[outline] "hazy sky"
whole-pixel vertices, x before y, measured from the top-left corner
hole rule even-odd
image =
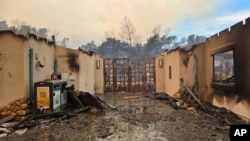
[[[5,20],[10,24],[12,20],[18,19],[18,20],[39,28],[44,27],[48,28],[52,30],[56,29],[59,33],[59,38],[64,37],[68,37],[70,41],[69,44],[71,48],[78,48],[81,44],[85,44],[93,40],[98,44],[105,40],[105,33],[115,32],[115,36],[119,37],[119,33],[122,21],[126,15],[133,24],[136,30],[136,33],[142,37],[143,43],[152,33],[152,29],[159,24],[161,27],[162,35],[169,27],[171,35],[177,35],[179,38],[192,34],[192,33],[202,35],[209,36],[226,28],[233,24],[250,16],[250,5],[248,0],[0,0],[0,21]]]

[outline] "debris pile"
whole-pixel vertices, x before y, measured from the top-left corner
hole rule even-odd
[[[32,107],[28,99],[24,98],[20,98],[11,102],[5,106],[0,108],[0,138],[19,131],[23,133],[27,131],[27,130],[36,126],[50,126],[56,123],[69,118],[74,117],[78,114],[89,110],[96,111],[96,113],[104,113],[104,105],[112,109],[115,109],[119,106],[115,105],[116,106],[112,105],[104,101],[97,96],[86,92],[78,91],[74,90],[74,86],[69,86],[71,87],[66,88],[67,98],[68,99],[67,104],[67,108],[59,111],[47,110],[42,110]]]
[[[3,118],[11,115],[12,116],[16,118],[14,119],[20,120],[25,118],[25,116],[26,116],[31,112],[31,108],[29,104],[29,102],[27,98],[22,97],[22,98],[17,99],[13,101],[12,101],[5,106],[1,107],[0,108],[0,119],[2,119]]]
[[[234,124],[245,124],[245,121],[239,117],[234,113],[224,108],[220,108],[212,105],[208,103],[203,102],[196,98],[196,99],[187,91],[183,90],[185,91],[182,91],[181,97],[175,98],[170,96],[166,94],[162,95],[157,95],[157,94],[153,97],[149,97],[158,100],[160,100],[167,104],[171,105],[175,110],[182,109],[183,109],[187,110],[196,115],[204,115],[211,116],[215,118],[221,123],[225,123],[229,125]]]
[[[184,90],[182,90],[180,94],[180,97],[176,98],[173,98],[173,102],[174,100],[178,108],[185,108],[183,109],[191,110],[200,109],[205,111],[208,110],[207,107],[205,107],[203,103],[196,97],[194,99],[194,96],[198,96],[193,94],[192,96],[189,92],[190,91]]]
[[[195,108],[192,110],[186,110],[185,108],[181,108],[177,105],[182,105],[181,99],[175,99],[165,94],[142,93],[138,94],[139,98],[135,97],[134,92],[133,95],[122,93],[114,93],[99,95],[92,95],[88,93],[72,90],[70,92],[76,99],[70,103],[73,105],[67,108],[71,108],[62,114],[58,115],[58,110],[56,113],[57,115],[38,117],[34,118],[33,114],[26,117],[26,119],[15,123],[2,130],[3,126],[7,127],[7,125],[0,124],[0,141],[25,140],[91,140],[173,140],[191,140],[195,141],[206,140],[229,140],[229,124],[236,124],[231,118],[225,116],[231,114],[225,109],[220,109],[201,103],[213,112],[205,112],[199,108]],[[102,101],[119,104],[119,106],[115,111],[111,108],[98,100],[98,96]],[[101,104],[104,112],[103,114],[98,111],[98,104]],[[174,102],[178,110],[171,107]],[[96,102],[100,102],[97,104],[92,103],[90,99]],[[13,120],[9,120],[8,123],[13,123]],[[89,95],[82,99],[81,96]],[[125,101],[124,97],[129,99]],[[84,107],[82,109],[79,103]],[[88,107],[84,105],[88,103]],[[80,102],[87,100],[87,102]]]

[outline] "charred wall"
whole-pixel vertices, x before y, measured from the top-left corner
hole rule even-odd
[[[73,72],[79,72],[80,67],[78,63],[78,55],[74,53],[69,52],[67,55],[67,61],[69,69]]]
[[[205,99],[208,101],[212,101],[212,96],[210,95],[205,95],[203,94],[207,92],[209,86],[205,83],[206,81],[205,76],[206,72],[205,65],[204,44],[202,43],[203,44],[199,44],[181,49],[181,53],[180,58],[181,56],[180,66],[181,70],[180,71],[181,78],[183,78],[186,82],[188,87],[200,97],[200,98]],[[183,84],[180,85],[183,86]]]
[[[57,71],[62,73],[62,74],[66,75],[66,76],[69,80],[68,84],[70,85],[74,84],[76,89],[80,90],[79,89],[79,73],[80,69],[79,56],[79,52],[80,51],[67,48],[56,46],[55,49],[55,58],[57,62],[57,66],[54,67],[57,67]],[[70,81],[71,80],[73,81]]]
[[[244,21],[242,21],[212,36],[205,42],[196,46],[194,53],[198,55],[198,61],[203,63],[197,68],[202,69],[204,66],[203,71],[199,70],[198,86],[198,90],[200,94],[202,100],[213,104],[220,107],[224,107],[238,114],[243,117],[250,119],[249,104],[250,106],[250,89],[249,85],[250,75],[250,61],[249,57],[250,51],[250,17]],[[227,86],[214,84],[214,55],[228,51],[233,51],[234,85],[229,87]],[[197,54],[202,54],[203,51],[204,57]]]
[[[232,92],[228,91],[222,91],[227,95],[236,94],[241,98],[247,99],[250,100],[250,87],[248,86],[248,82],[250,79],[250,72],[249,74],[250,66],[249,57],[250,51],[250,47],[249,49],[250,43],[250,18],[249,18],[244,21],[238,23],[234,25],[229,28],[222,31],[210,37],[210,39],[205,43],[206,49],[206,53],[208,58],[211,58],[211,55],[216,52],[219,52],[231,47],[234,51],[234,62],[235,66],[234,67],[235,79],[236,91]],[[208,59],[208,63],[212,61],[213,60]],[[211,73],[208,77],[212,78],[212,77]],[[208,70],[212,69],[207,66]],[[220,90],[215,90],[218,91]]]
[[[174,92],[173,89],[177,90],[178,88],[183,89],[182,84],[179,85],[179,79],[175,73],[175,77],[168,78],[169,74],[169,70],[168,65],[174,68],[178,68],[174,72],[179,73],[180,77],[185,79],[188,85],[188,87],[198,94],[201,100],[212,104],[219,107],[224,107],[234,112],[243,117],[250,119],[250,114],[249,110],[250,106],[250,89],[249,85],[250,75],[250,61],[249,57],[250,51],[250,18],[247,19],[236,24],[208,38],[204,43],[198,44],[184,48],[180,49],[178,48],[174,50],[168,51],[164,53],[165,67],[164,66],[165,82],[165,89],[166,93],[172,96]],[[233,60],[233,64],[231,64],[233,71],[232,76],[228,77],[233,79],[233,81],[227,84],[223,83],[218,83],[216,80],[216,66],[218,62],[216,62],[215,57],[219,54],[228,53],[228,51],[233,52],[232,59],[229,61]],[[178,51],[181,55],[175,55]],[[229,80],[224,79],[220,82],[227,81]],[[221,73],[220,76],[221,77],[225,74]],[[195,57],[198,60],[195,63]],[[178,79],[178,80],[174,81],[172,79]],[[227,64],[223,63],[224,67]],[[172,58],[174,55],[174,59]]]

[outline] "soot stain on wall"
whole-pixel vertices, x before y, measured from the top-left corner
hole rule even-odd
[[[79,72],[79,69],[80,67],[77,61],[78,55],[73,53],[69,53],[68,56],[68,60],[67,61],[69,68],[72,72]]]

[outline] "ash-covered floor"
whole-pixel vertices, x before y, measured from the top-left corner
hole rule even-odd
[[[166,104],[166,101],[154,99],[157,97],[162,95],[140,93],[136,94],[115,93],[111,94],[98,95],[101,99],[113,105],[120,105],[115,111],[105,106],[104,112],[99,112],[94,109],[77,114],[71,118],[58,121],[59,122],[48,122],[49,118],[38,119],[39,124],[21,135],[14,133],[6,137],[0,138],[0,141],[12,141],[16,140],[21,141],[29,141],[33,140],[40,141],[113,141],[229,141],[229,122],[220,116],[219,110],[217,114],[209,114],[201,110],[196,109],[190,110],[180,108],[176,110],[170,104]],[[124,100],[123,97],[133,95],[139,96],[139,99],[134,99]]]

